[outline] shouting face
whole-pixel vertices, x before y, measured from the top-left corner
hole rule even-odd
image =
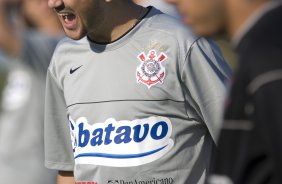
[[[96,0],[48,0],[48,4],[50,8],[53,8],[58,15],[61,23],[67,36],[75,40],[80,39],[86,35],[90,34],[96,30],[102,22],[104,14],[103,11],[104,1]]]

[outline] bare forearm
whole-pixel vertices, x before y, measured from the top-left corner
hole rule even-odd
[[[74,175],[73,177],[73,172],[69,171],[59,171],[58,173],[57,180],[57,184],[75,184]]]

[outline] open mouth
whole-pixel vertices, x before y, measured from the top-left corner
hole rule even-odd
[[[71,30],[76,28],[77,24],[77,18],[75,14],[70,12],[58,12],[58,14],[62,22],[64,27]]]
[[[71,21],[75,19],[76,17],[74,14],[70,13],[59,13],[59,14],[63,19],[65,21]]]

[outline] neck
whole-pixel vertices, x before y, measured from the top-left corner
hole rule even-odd
[[[99,26],[99,27],[89,34],[88,35],[89,38],[94,41],[99,42],[112,42],[118,39],[135,26],[138,21],[144,16],[146,12],[146,8],[143,7],[130,2],[130,1],[117,1],[113,1],[112,0],[111,5],[106,5],[108,6],[108,10],[104,11],[107,12],[103,21]]]

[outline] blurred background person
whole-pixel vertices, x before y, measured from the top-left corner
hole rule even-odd
[[[167,14],[177,18],[180,18],[179,14],[176,8],[170,4],[162,0],[133,0],[135,3],[141,5],[145,7],[152,6],[153,6],[158,9]]]
[[[201,35],[208,36],[215,35],[223,32],[227,32],[238,55],[239,65],[233,78],[232,89],[229,98],[226,102],[225,122],[219,140],[212,171],[213,175],[211,175],[209,183],[215,184],[282,184],[282,178],[282,99],[282,26],[281,22],[282,14],[282,0],[201,0],[166,0],[175,4],[183,17],[184,22],[192,26],[194,31]]]
[[[2,92],[6,79],[6,70],[7,72],[6,66],[4,60],[5,60],[3,55],[0,50],[0,97],[2,96]],[[0,104],[1,102],[1,97],[0,99]]]
[[[61,26],[53,12],[47,5],[47,0],[0,0],[0,62],[1,68],[0,73],[0,82],[1,86],[5,85],[2,90],[0,102],[0,183],[45,184],[50,184],[55,183],[55,179],[56,173],[44,167],[43,132],[44,95],[45,87],[45,77],[50,60],[56,45],[59,40],[63,35]]]

